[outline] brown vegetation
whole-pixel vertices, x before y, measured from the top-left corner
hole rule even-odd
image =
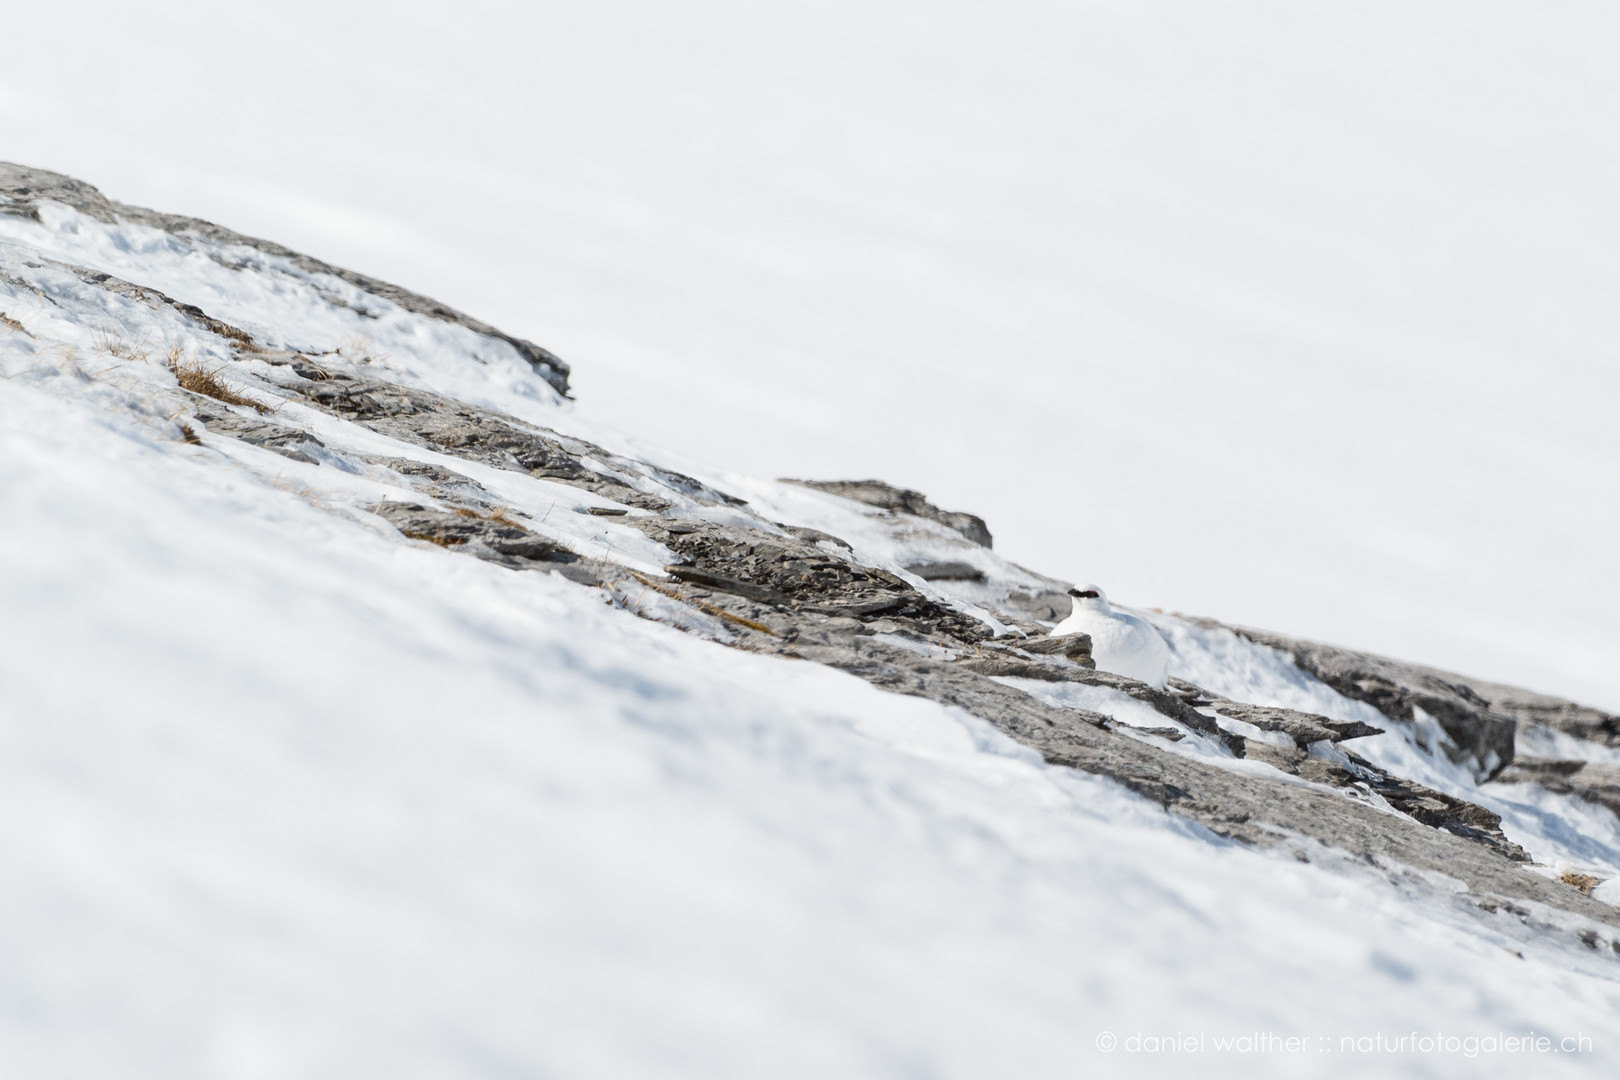
[[[478,519],[527,530],[526,526],[509,515],[507,507],[498,507],[486,513],[474,509],[463,507],[454,507],[451,512],[459,516]]]
[[[224,366],[210,369],[194,362],[181,360],[178,348],[173,348],[168,352],[167,363],[182,389],[209,397],[227,404],[249,407],[264,415],[272,411],[269,407],[242,395],[220,379],[219,375]]]
[[[1561,875],[1561,880],[1585,893],[1589,894],[1599,884],[1601,879],[1589,874],[1568,871]]]
[[[146,361],[148,354],[144,338],[131,344],[115,326],[103,325],[96,330],[94,337],[95,349],[119,359],[140,362]]]

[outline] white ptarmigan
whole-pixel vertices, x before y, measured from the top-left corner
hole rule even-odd
[[[1053,636],[1082,632],[1091,636],[1093,661],[1098,669],[1135,679],[1161,689],[1165,687],[1170,653],[1167,644],[1152,625],[1137,616],[1115,611],[1110,607],[1103,592],[1094,585],[1068,590],[1073,599],[1073,613],[1051,631]]]

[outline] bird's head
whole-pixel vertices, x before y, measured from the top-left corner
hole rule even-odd
[[[1108,606],[1106,596],[1101,589],[1093,585],[1084,585],[1068,590],[1068,594],[1073,598],[1074,606],[1076,610],[1084,608],[1093,609],[1108,610]]]

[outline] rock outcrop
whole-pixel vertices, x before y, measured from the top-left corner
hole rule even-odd
[[[569,366],[554,354],[532,343],[514,337],[438,301],[388,283],[314,259],[270,241],[248,237],[204,220],[158,212],[109,200],[94,186],[61,174],[0,161],[0,213],[36,217],[41,202],[64,204],[100,222],[128,221],[151,226],[169,233],[206,240],[219,248],[243,247],[285,259],[309,273],[333,276],[413,313],[466,327],[476,333],[504,341],[523,356],[560,395],[568,394]]]
[[[842,480],[838,481],[784,480],[792,483],[848,498],[890,512],[935,521],[957,531],[974,544],[988,548],[994,544],[991,534],[983,519],[974,514],[942,510],[933,504],[920,492],[896,487],[880,480]]]
[[[1516,761],[1497,778],[1500,783],[1535,783],[1554,793],[1574,796],[1594,804],[1603,806],[1620,816],[1620,766],[1576,760],[1561,760],[1522,758]]]
[[[1400,661],[1244,627],[1230,627],[1238,634],[1291,655],[1301,668],[1350,699],[1367,702],[1394,721],[1413,723],[1421,712],[1435,719],[1449,738],[1443,749],[1456,763],[1469,762],[1482,782],[1495,776],[1513,760],[1518,721],[1514,713],[1503,709],[1482,689],[1492,685]],[[1192,619],[1203,625],[1224,626],[1210,619]],[[1581,707],[1561,703],[1577,713]]]
[[[215,352],[257,409],[173,386],[174,438],[271,450],[286,467],[361,473],[401,493],[361,509],[402,543],[430,542],[448,559],[471,554],[519,573],[554,572],[636,610],[625,598],[650,589],[722,627],[729,646],[836,668],[895,693],[927,698],[966,710],[1055,764],[1109,777],[1220,836],[1249,844],[1290,847],[1306,859],[1317,845],[1456,878],[1483,908],[1527,899],[1620,926],[1619,911],[1537,869],[1491,810],[1377,767],[1350,746],[1381,731],[1371,724],[1220,696],[1178,679],[1165,691],[1093,668],[1086,636],[1049,637],[1046,631],[1070,609],[1063,583],[992,559],[990,529],[974,514],[941,510],[917,492],[874,481],[792,481],[823,499],[850,501],[900,536],[951,531],[920,554],[892,563],[871,554],[860,538],[782,520],[718,486],[586,438],[431,389],[349,350],[284,347],[294,338],[95,269],[42,258],[0,266],[10,286],[37,296],[61,319],[89,319],[88,289],[153,312]],[[1536,724],[1606,747],[1620,743],[1617,718],[1569,702],[1331,646],[1238,627],[1236,634],[1288,654],[1301,671],[1353,701],[1367,703],[1403,731],[1430,717],[1446,735],[1440,750],[1484,779],[1528,783],[1616,807],[1614,771],[1585,763],[1515,761],[1515,731]],[[0,212],[29,218],[54,203],[102,223],[132,223],[170,233],[176,243],[234,267],[260,252],[301,288],[320,290],[333,278],[360,291],[330,303],[388,305],[510,348],[559,394],[566,394],[568,367],[547,351],[416,294],[201,221],[125,206],[70,177],[0,164]],[[495,492],[500,476],[557,484],[578,503],[542,517],[511,513]],[[565,518],[602,531],[559,529]]]

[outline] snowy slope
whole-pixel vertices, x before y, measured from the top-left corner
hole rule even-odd
[[[791,485],[739,480],[742,506],[708,498],[670,470],[695,471],[570,407],[508,346],[241,246],[220,246],[46,202],[37,215],[0,218],[0,693],[0,863],[0,1072],[22,1076],[989,1076],[1156,1075],[1185,1063],[1107,1046],[1105,1035],[1287,1036],[1305,1040],[1290,1053],[1202,1052],[1195,1075],[1607,1075],[1620,1061],[1610,1033],[1620,994],[1613,909],[1518,901],[1482,907],[1461,880],[1300,840],[1268,848],[1233,843],[1103,778],[1056,766],[960,709],[884,692],[837,670],[706,641],[740,625],[688,621],[554,572],[521,572],[405,537],[374,511],[390,499],[435,500],[400,463],[452,466],[540,536],[657,584],[670,553],[628,523],[654,495],[688,519],[775,529],[803,525],[846,538],[856,558],[900,576],[915,559],[971,558],[986,584],[911,583],[995,635],[1014,636],[986,606],[1043,579],[956,535]],[[312,362],[593,440],[628,501],[406,441],[306,405],[314,382],[289,370]],[[1354,744],[1494,807],[1550,878],[1560,862],[1620,873],[1615,815],[1565,799],[1487,794],[1403,729]],[[1161,616],[1183,677],[1240,700],[1381,722],[1262,647]],[[1341,1039],[1405,1036],[1415,1027],[1460,1039],[1523,1033],[1586,1039],[1580,1054],[1357,1053]],[[1269,783],[1300,783],[1196,734],[1163,748]],[[274,412],[186,395],[166,360],[173,351]],[[316,436],[297,459],[222,433],[262,421]],[[249,332],[248,348],[152,294],[122,293],[94,274],[114,274]]]
[[[0,88],[0,155],[90,177],[118,198],[204,216],[427,291],[552,347],[578,365],[581,408],[654,442],[759,476],[882,476],[987,515],[1012,557],[1136,603],[1208,613],[1619,706],[1614,535],[1620,453],[1607,405],[1615,396],[1616,155],[1604,132],[1620,104],[1612,6],[1246,0],[1239,4],[1010,1],[991,6],[840,0],[794,5],[596,0],[277,3],[274,7],[62,0],[11,11]],[[1502,605],[1510,581],[1535,603]]]

